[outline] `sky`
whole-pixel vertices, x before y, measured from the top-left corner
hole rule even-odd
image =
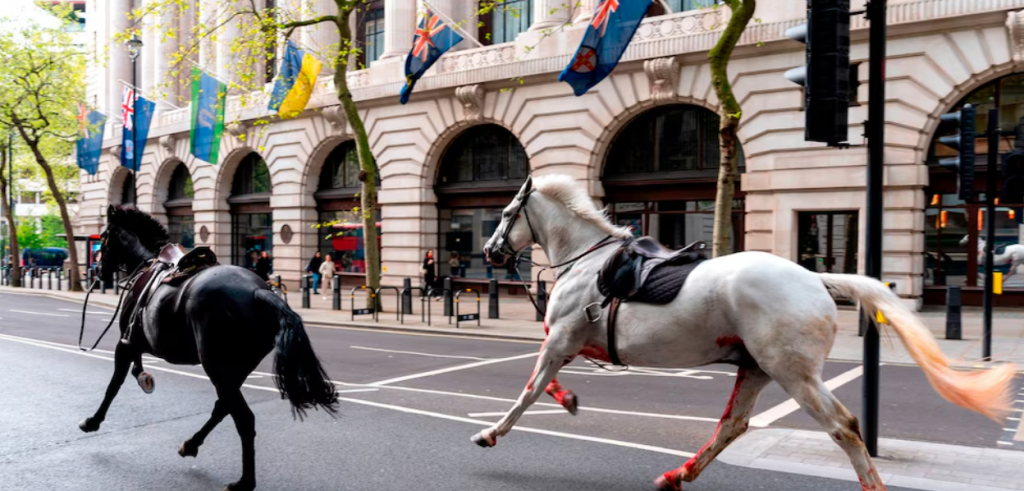
[[[0,19],[0,28],[4,28],[8,24],[16,25],[27,20],[35,20],[49,26],[56,27],[60,25],[58,20],[41,9],[35,4],[35,0],[3,0],[4,8],[3,19]]]

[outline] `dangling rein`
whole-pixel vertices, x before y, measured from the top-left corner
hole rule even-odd
[[[135,271],[132,276],[122,282],[120,286],[122,290],[118,303],[113,314],[108,324],[91,348],[86,349],[82,347],[82,342],[84,335],[86,316],[90,295],[101,279],[97,279],[91,284],[86,296],[83,306],[78,344],[78,349],[86,352],[93,351],[98,346],[109,330],[116,319],[121,307],[126,293],[132,288],[137,280],[145,270],[143,267],[148,263],[142,263]]]

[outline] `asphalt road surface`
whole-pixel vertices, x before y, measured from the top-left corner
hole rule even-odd
[[[468,438],[499,418],[519,395],[533,367],[538,344],[451,336],[307,326],[315,347],[342,398],[338,419],[314,412],[302,422],[293,420],[288,406],[273,389],[269,357],[242,389],[256,416],[256,450],[258,490],[596,490],[648,490],[654,477],[681,464],[710,438],[734,384],[735,368],[722,365],[690,370],[633,369],[613,374],[580,360],[561,371],[560,380],[580,396],[581,412],[572,417],[545,396],[494,449],[480,449]],[[125,383],[99,433],[83,434],[76,423],[96,410],[112,371],[112,350],[117,335],[109,335],[95,352],[83,355],[76,350],[81,304],[30,295],[0,294],[0,481],[2,490],[213,490],[237,479],[241,471],[239,440],[229,419],[212,432],[196,459],[180,459],[175,449],[205,422],[214,403],[214,389],[198,367],[174,366],[149,357],[143,361],[156,380],[156,392],[147,396],[130,380]],[[884,366],[882,376],[881,434],[885,437],[1006,448],[1004,427],[948,404],[933,392],[917,367]],[[856,483],[734,467],[717,461],[695,482],[684,487],[689,491],[853,491]],[[755,412],[755,425],[820,429],[808,416],[789,407],[787,395],[774,383],[763,393]],[[860,389],[859,364],[827,363],[824,376],[850,410],[859,413]],[[90,306],[85,341],[90,344],[110,319],[110,309]]]

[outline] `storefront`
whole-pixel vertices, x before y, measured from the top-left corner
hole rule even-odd
[[[366,254],[363,230],[363,216],[360,210],[360,200],[358,194],[362,185],[358,179],[360,169],[355,144],[351,141],[339,144],[327,157],[320,172],[318,189],[314,195],[316,200],[318,220],[317,226],[318,248],[324,256],[331,255],[337,271],[342,275],[363,276],[366,271]],[[378,238],[378,249],[380,246],[380,235],[379,210],[374,210],[374,220],[377,224]]]
[[[261,156],[254,152],[244,157],[234,174],[231,193],[227,201],[230,206],[231,222],[231,264],[253,269],[259,257],[263,252],[272,253],[273,245],[273,222],[270,201],[272,189],[268,167]]]
[[[187,249],[195,248],[195,223],[192,202],[194,198],[194,192],[192,180],[185,163],[178,163],[173,172],[168,191],[168,198],[164,205],[167,216],[167,228],[171,241],[178,244]]]

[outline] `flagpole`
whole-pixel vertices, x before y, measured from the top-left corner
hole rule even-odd
[[[663,7],[666,13],[666,14],[670,14],[674,13],[672,9],[669,5],[666,0],[654,0],[658,3]]]
[[[144,96],[148,95],[142,92],[139,88],[123,80],[118,79],[121,83],[130,87],[137,92],[142,94]],[[161,102],[166,104],[176,109],[185,109],[175,105],[168,102],[164,100],[159,100],[156,96],[151,98],[156,102]],[[152,96],[152,92],[150,92],[149,95]]]
[[[461,34],[464,38],[469,40],[479,48],[484,48],[483,44],[477,40],[474,36],[470,35],[459,26],[450,18],[439,9],[436,8],[426,0],[422,0],[424,5],[425,5],[436,14],[454,30]]]

